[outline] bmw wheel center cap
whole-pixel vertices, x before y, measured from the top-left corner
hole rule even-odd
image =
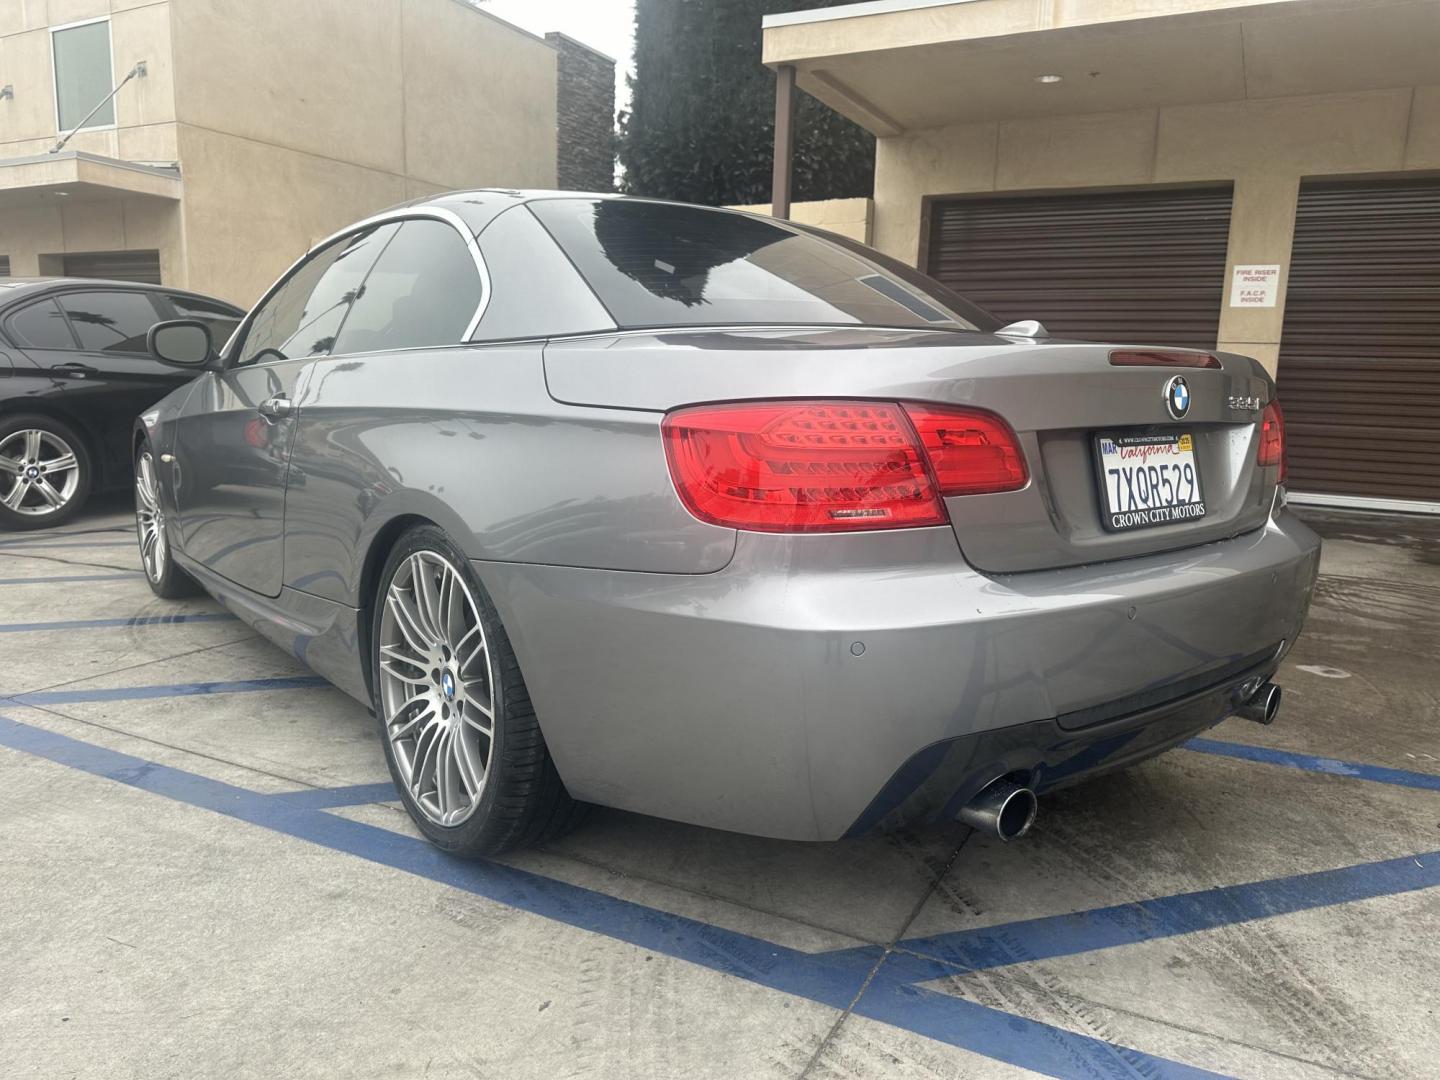
[[[1167,408],[1172,418],[1179,420],[1186,416],[1190,407],[1191,397],[1187,381],[1184,376],[1177,376],[1171,378],[1166,384],[1164,394]]]
[[[440,681],[441,690],[447,699],[453,699],[455,695],[455,685],[454,678],[451,672],[447,671],[442,674]]]

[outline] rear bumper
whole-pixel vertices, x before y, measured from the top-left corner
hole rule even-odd
[[[1302,522],[1282,512],[1254,533],[1190,549],[1102,565],[1002,576],[983,576],[964,564],[950,528],[797,538],[743,534],[729,567],[710,575],[663,575],[486,562],[474,564],[505,620],[556,764],[576,798],[714,827],[794,839],[833,839],[872,824],[947,811],[968,785],[1018,770],[1045,788],[1160,751],[1228,715],[1236,663],[1273,667],[1304,621],[1318,564],[1319,540]]]

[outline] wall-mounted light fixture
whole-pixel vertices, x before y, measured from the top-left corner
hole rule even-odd
[[[0,88],[0,100],[10,99],[13,100],[14,96],[13,85],[8,84]]]
[[[1063,81],[1063,76],[1058,74],[1041,74],[1034,77],[1034,81],[1043,84],[1056,84]]]

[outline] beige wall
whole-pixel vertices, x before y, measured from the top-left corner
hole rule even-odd
[[[872,201],[865,198],[852,198],[792,203],[790,218],[795,221],[831,231],[863,243],[871,243]],[[730,207],[734,209],[766,215],[770,214],[770,203]]]
[[[74,204],[49,193],[0,212],[0,254],[11,255],[13,274],[35,273],[42,254],[159,246],[164,280],[249,304],[308,246],[349,222],[408,199],[466,186],[552,187],[556,172],[556,52],[550,45],[455,0],[10,0],[0,0],[0,84],[14,84],[15,99],[0,101],[0,159],[46,153],[56,140],[49,26],[109,14],[116,81],[138,60],[147,61],[149,77],[129,83],[116,98],[116,130],[79,132],[66,147],[133,161],[180,163],[185,191],[180,206],[116,198]]]
[[[174,8],[179,149],[185,178],[185,229],[190,286],[248,305],[307,247],[348,223],[401,201],[454,188],[489,186],[553,187],[555,176],[555,53],[551,46],[453,0],[339,0],[245,0],[185,0]]]
[[[1218,346],[1256,356],[1274,372],[1278,352],[1297,195],[1301,178],[1440,170],[1440,85],[1360,93],[1180,106],[1103,114],[979,123],[902,134],[878,140],[873,243],[886,252],[914,263],[919,259],[924,196],[983,192],[1139,186],[1148,184],[1234,182],[1234,196],[1226,280],[1235,263],[1276,263],[1281,265],[1281,291],[1275,309],[1223,309]]]

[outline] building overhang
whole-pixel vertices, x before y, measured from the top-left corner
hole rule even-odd
[[[798,86],[879,136],[972,122],[1370,90],[1440,82],[1440,2],[1420,0],[1187,0],[1183,5],[1154,0],[871,0],[863,3],[768,16],[764,21],[764,63],[774,68],[793,67]]]
[[[138,198],[178,202],[182,196],[183,187],[178,168],[134,163],[78,151],[63,152],[0,160],[0,210],[77,202],[111,201]]]

